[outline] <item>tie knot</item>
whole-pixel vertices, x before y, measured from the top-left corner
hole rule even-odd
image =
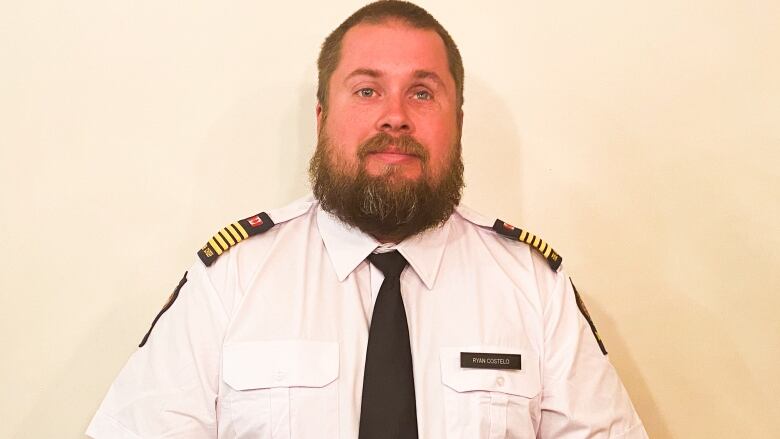
[[[378,268],[379,268],[387,279],[392,277],[399,278],[401,273],[407,264],[406,259],[396,250],[385,253],[373,253],[368,256],[369,261]]]

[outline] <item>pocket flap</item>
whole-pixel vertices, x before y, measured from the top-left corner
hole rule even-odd
[[[335,342],[328,342],[301,340],[288,340],[284,341],[268,341],[233,343],[225,345],[223,351],[223,380],[235,390],[243,390],[279,387],[323,387],[337,379],[339,368],[339,345]]]
[[[498,392],[531,398],[539,394],[541,388],[538,355],[527,350],[496,346],[468,346],[453,348],[441,348],[440,355],[441,376],[443,384],[458,392],[479,391],[485,391]],[[460,357],[461,352],[521,354],[521,370],[461,368]]]

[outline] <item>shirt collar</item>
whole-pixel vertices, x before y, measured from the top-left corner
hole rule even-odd
[[[339,281],[344,281],[348,275],[380,245],[375,239],[356,228],[344,223],[318,206],[317,211],[317,223],[323,242]],[[432,289],[436,279],[444,252],[450,227],[450,219],[443,225],[408,238],[396,245],[396,249],[403,255],[428,289]]]

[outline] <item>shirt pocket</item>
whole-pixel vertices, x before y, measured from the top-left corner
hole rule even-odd
[[[440,349],[440,358],[447,439],[473,439],[477,438],[494,439],[516,439],[535,438],[540,416],[539,400],[541,387],[539,371],[538,356],[525,350],[496,346],[479,345]],[[460,364],[460,352],[521,354],[521,370],[462,368]]]
[[[223,416],[221,422],[230,422],[232,428],[219,429],[231,432],[235,439],[277,439],[338,438],[338,397],[339,343],[301,340],[233,343],[225,345],[223,351],[223,380],[226,385],[221,409],[230,416]]]

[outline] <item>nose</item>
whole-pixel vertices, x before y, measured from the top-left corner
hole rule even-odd
[[[407,106],[408,104],[404,98],[400,96],[393,96],[386,99],[380,116],[377,121],[377,130],[391,134],[410,134],[414,131],[414,126],[409,114]]]

